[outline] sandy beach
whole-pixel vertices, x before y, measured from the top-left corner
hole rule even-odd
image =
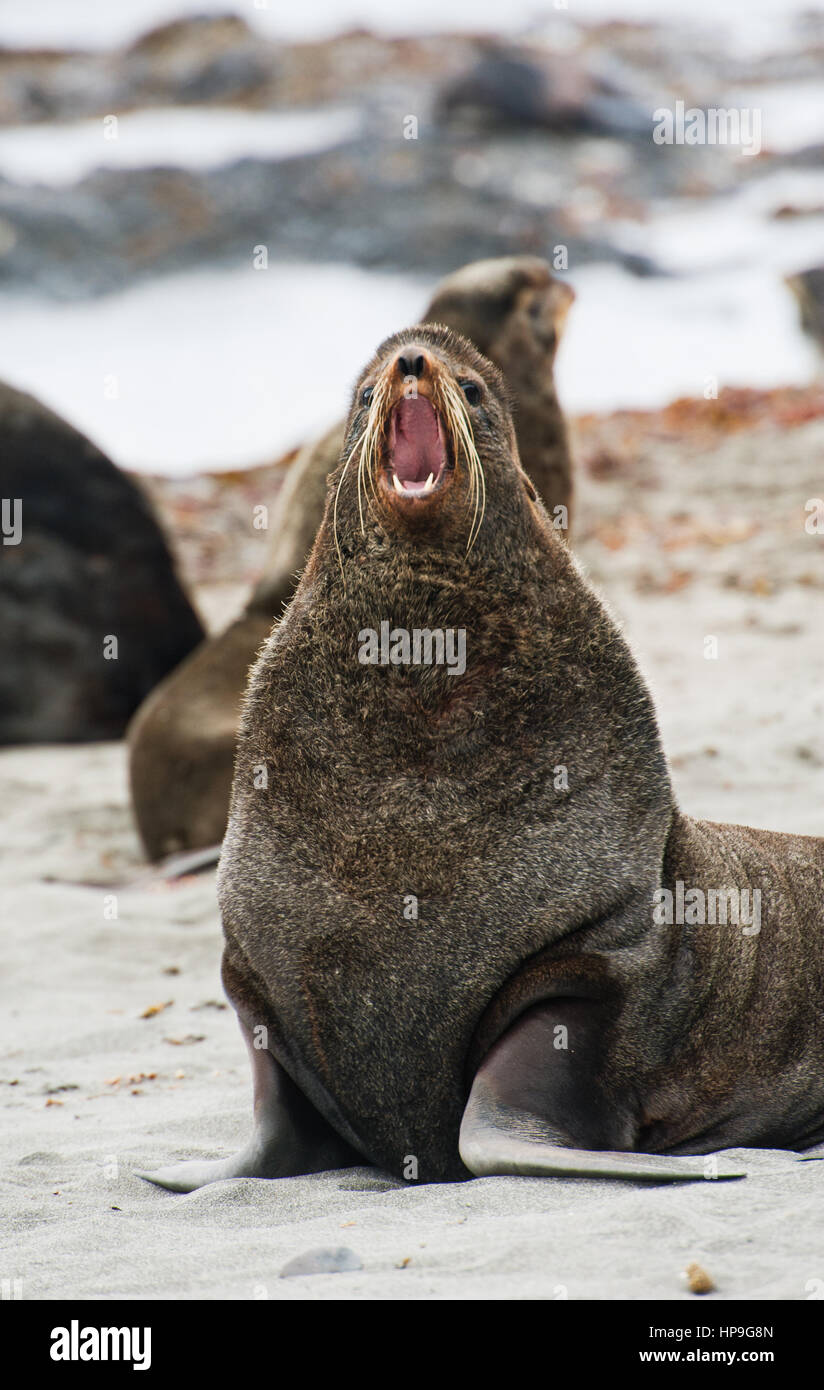
[[[250,1092],[244,1048],[218,979],[221,941],[213,871],[171,883],[147,873],[129,810],[124,744],[5,749],[0,755],[3,950],[0,1067],[3,1273],[30,1299],[335,1299],[689,1299],[683,1268],[697,1260],[716,1282],[710,1299],[809,1299],[824,1290],[824,1164],[773,1151],[735,1151],[749,1174],[743,1181],[664,1186],[588,1180],[488,1178],[455,1185],[410,1187],[367,1167],[277,1181],[237,1180],[178,1196],[144,1184],[132,1171],[182,1158],[228,1154],[248,1133]],[[578,420],[574,435],[580,476],[576,554],[622,623],[655,695],[680,804],[692,814],[824,836],[823,536],[805,531],[805,503],[823,492],[824,409],[820,390],[761,403],[753,395],[732,405]],[[211,569],[179,523],[182,486],[156,484],[155,494],[205,618],[218,625],[241,600],[249,552],[223,549]],[[287,1261],[317,1247],[348,1249],[360,1268],[281,1279]],[[204,506],[219,489],[228,516],[227,485],[204,481],[191,489]],[[705,657],[707,636],[717,637],[717,658]]]

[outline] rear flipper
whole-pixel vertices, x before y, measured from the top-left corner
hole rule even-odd
[[[593,1071],[600,1028],[597,1005],[581,1000],[557,999],[526,1011],[495,1044],[476,1074],[462,1120],[459,1142],[460,1158],[473,1175],[584,1176],[663,1182],[745,1177],[747,1171],[714,1158],[708,1167],[704,1157],[670,1157],[605,1147],[604,1140],[627,1141],[630,1128],[613,1115],[595,1083]],[[559,1027],[568,1035],[569,1047],[558,1052],[555,1045]],[[569,1147],[566,1141],[571,1136],[593,1147]]]
[[[191,1160],[149,1172],[139,1171],[135,1175],[175,1192],[189,1192],[222,1179],[243,1177],[272,1178],[291,1176],[356,1165],[365,1161],[332,1128],[307,1099],[271,1054],[254,1046],[252,1035],[241,1019],[240,1024],[252,1063],[254,1098],[254,1131],[247,1145],[236,1154],[224,1159],[209,1161]]]

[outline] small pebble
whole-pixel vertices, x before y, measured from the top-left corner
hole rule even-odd
[[[285,1278],[327,1273],[338,1273],[363,1269],[362,1261],[352,1250],[346,1247],[310,1249],[293,1258],[281,1270],[280,1277]]]
[[[687,1267],[685,1272],[689,1289],[693,1294],[704,1294],[714,1291],[716,1286],[709,1274],[696,1262],[692,1262]]]

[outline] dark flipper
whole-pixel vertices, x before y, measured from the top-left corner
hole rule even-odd
[[[254,1096],[254,1131],[247,1145],[236,1154],[224,1159],[208,1161],[193,1160],[165,1167],[152,1172],[137,1172],[136,1176],[173,1191],[188,1192],[223,1179],[244,1177],[277,1178],[355,1165],[364,1161],[326,1122],[269,1052],[255,1047],[252,1034],[241,1020],[241,1027],[252,1064]]]
[[[463,1116],[459,1142],[461,1160],[474,1175],[585,1176],[663,1182],[745,1177],[747,1171],[714,1158],[709,1166],[704,1157],[672,1157],[640,1153],[606,1146],[630,1139],[629,1127],[613,1115],[593,1080],[594,1040],[600,1030],[597,1006],[590,1001],[558,999],[528,1010],[498,1041],[478,1069]],[[558,1050],[557,1041],[569,1044]]]

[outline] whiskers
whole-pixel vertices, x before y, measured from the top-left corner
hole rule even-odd
[[[464,394],[452,378],[445,373],[440,373],[435,380],[435,404],[445,423],[448,433],[452,439],[457,461],[458,450],[462,453],[469,473],[469,506],[473,508],[473,516],[465,553],[470,552],[477,538],[486,511],[486,488],[484,471],[476,448],[472,426]]]
[[[362,536],[365,532],[363,509],[363,498],[367,496],[367,490],[372,493],[371,500],[367,498],[369,505],[378,500],[375,480],[388,416],[392,387],[389,373],[384,373],[376,382],[369,405],[369,412],[365,429],[361,439],[361,449],[358,465],[357,478],[359,514]]]
[[[352,460],[359,451],[356,475],[358,506],[361,534],[365,536],[364,501],[368,489],[377,502],[377,494],[375,482],[376,464],[379,456],[380,444],[386,426],[391,388],[387,376],[378,379],[370,401],[366,425],[356,440],[344,464],[336,491],[333,512],[333,536],[341,574],[345,586],[343,559],[338,534],[338,505],[342,486]],[[369,497],[366,504],[371,505]]]

